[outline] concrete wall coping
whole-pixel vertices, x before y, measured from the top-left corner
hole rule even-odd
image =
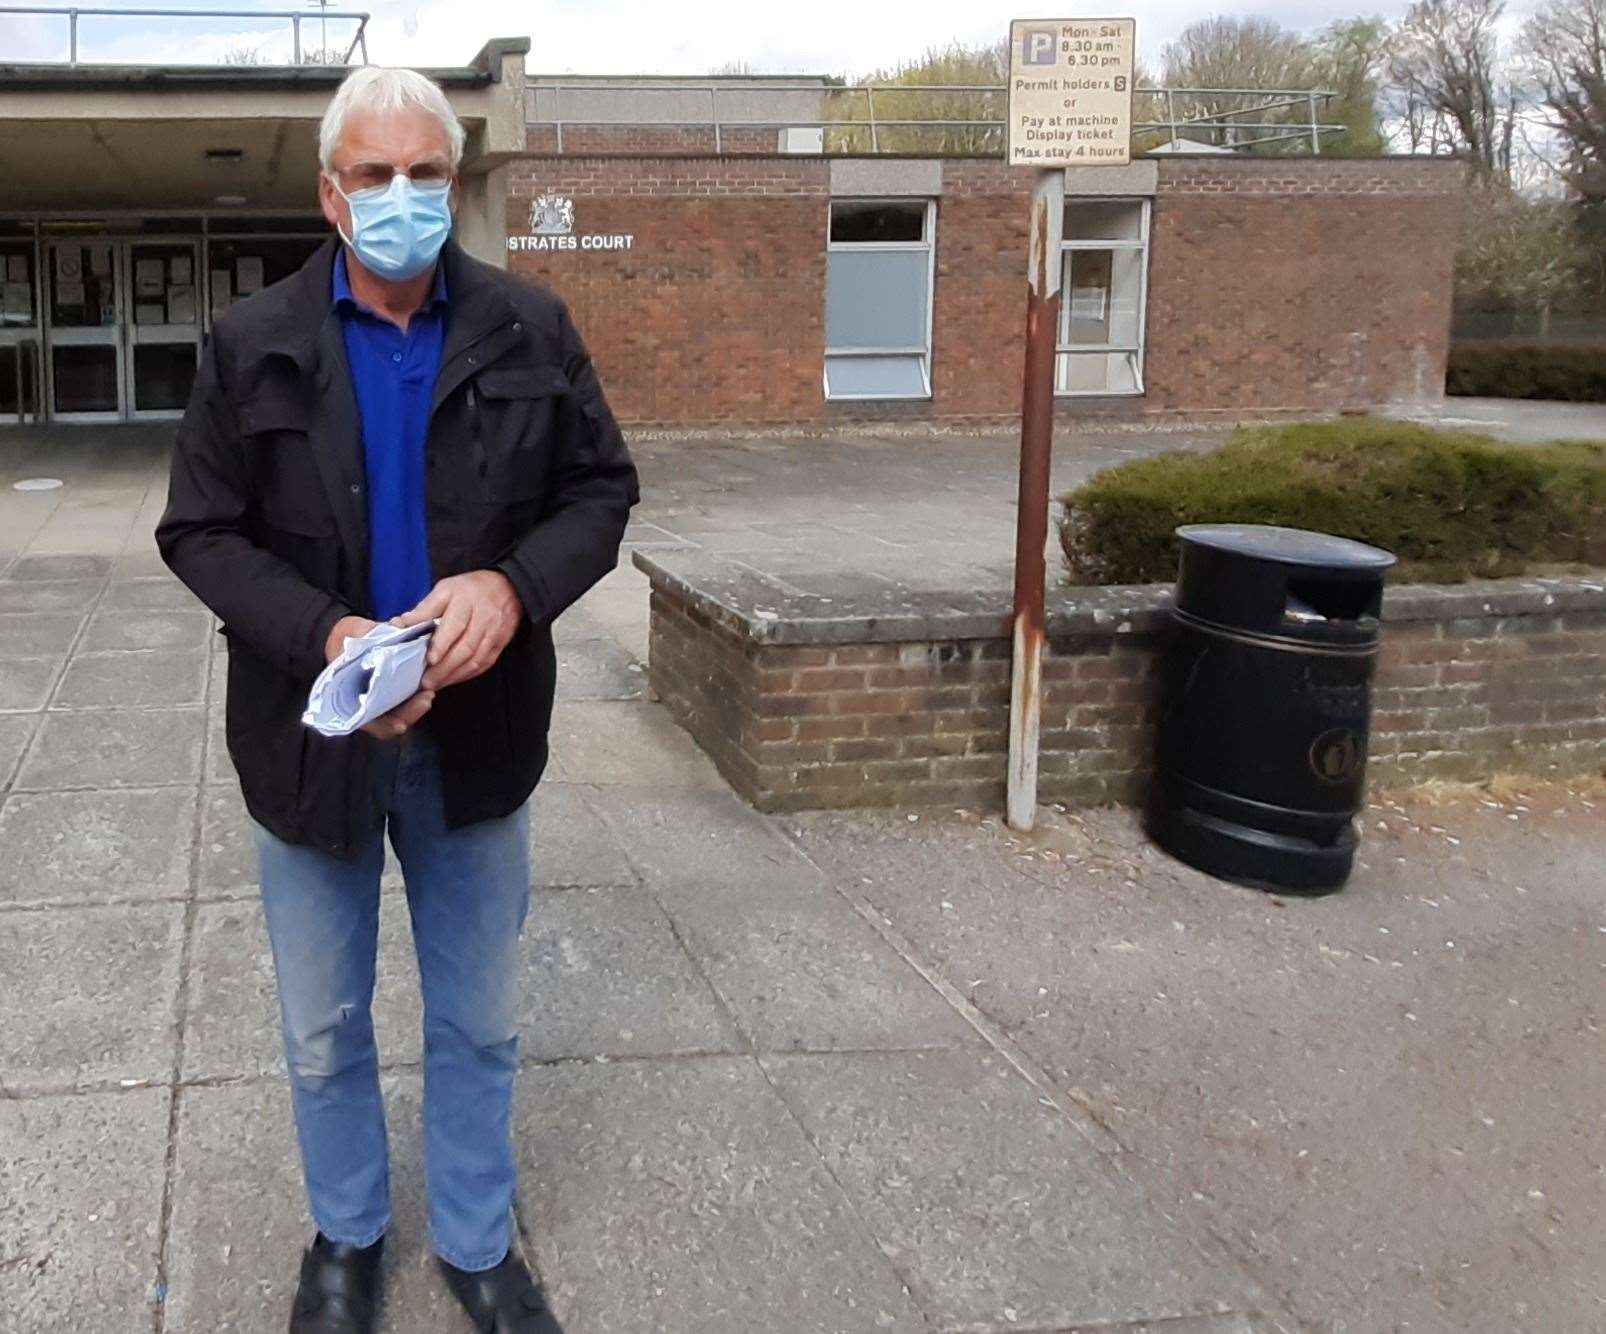
[[[792,645],[997,639],[1010,636],[1010,590],[912,591],[865,576],[846,573],[811,579],[812,591],[804,595],[751,569],[705,552],[636,551],[632,559],[656,590],[674,596],[744,640],[761,644]],[[1384,624],[1555,615],[1571,612],[1606,612],[1606,571],[1592,574],[1479,581],[1456,585],[1402,585],[1390,588],[1385,597]],[[1050,587],[1046,627],[1050,637],[1092,637],[1152,633],[1166,625],[1171,586]]]

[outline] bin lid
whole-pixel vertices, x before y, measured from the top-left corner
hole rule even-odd
[[[1356,541],[1332,535],[1278,526],[1242,524],[1206,524],[1179,526],[1176,534],[1183,542],[1205,546],[1233,554],[1282,564],[1383,573],[1396,564],[1396,557],[1384,550]]]

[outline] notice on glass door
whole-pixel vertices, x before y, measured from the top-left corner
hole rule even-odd
[[[32,310],[31,287],[27,282],[13,282],[7,281],[0,290],[0,314],[7,322],[27,324],[32,322]]]
[[[168,323],[172,325],[191,325],[197,322],[197,306],[194,286],[175,286],[168,287],[167,297]]]
[[[165,265],[161,258],[140,258],[135,262],[135,283],[137,296],[144,298],[164,296],[165,291]]]
[[[6,257],[5,281],[12,283],[27,283],[29,278],[28,271],[27,256],[19,254],[14,254]]]
[[[109,277],[111,273],[111,247],[107,245],[92,245],[87,248],[90,273],[97,277]]]

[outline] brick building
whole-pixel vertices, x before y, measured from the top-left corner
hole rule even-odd
[[[509,245],[526,246],[536,201],[557,199],[571,209],[573,234],[630,238],[627,249],[513,249],[511,267],[552,283],[573,306],[623,418],[641,423],[818,422],[871,416],[947,420],[1005,418],[1019,409],[1030,172],[990,159],[892,159],[726,153],[535,154],[511,164],[508,185]],[[1059,387],[1067,411],[1198,417],[1311,412],[1436,400],[1443,390],[1460,167],[1430,159],[1345,160],[1174,154],[1069,176]]]
[[[854,418],[997,422],[1019,410],[1029,171],[1007,169],[980,127],[963,154],[913,155],[865,96],[866,120],[822,79],[737,76],[699,80],[527,76],[523,40],[491,42],[467,68],[434,71],[469,130],[457,234],[471,252],[550,282],[573,306],[622,419],[639,425],[826,424]],[[1442,392],[1461,170],[1453,161],[1416,158],[1366,161],[1180,150],[1069,174],[1058,385],[1065,411],[1145,418],[1305,413],[1436,400]],[[183,407],[203,340],[231,301],[292,270],[327,234],[315,207],[315,123],[344,70],[323,65],[249,68],[0,66],[0,172],[10,184],[0,207],[0,419],[82,421],[175,417]]]

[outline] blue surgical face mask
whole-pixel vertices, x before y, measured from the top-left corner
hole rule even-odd
[[[331,185],[349,203],[355,236],[340,235],[351,246],[365,267],[381,278],[402,281],[418,276],[435,262],[453,224],[449,206],[450,182],[439,185],[418,185],[403,173],[396,173],[387,187],[375,187],[348,195],[330,175]]]

